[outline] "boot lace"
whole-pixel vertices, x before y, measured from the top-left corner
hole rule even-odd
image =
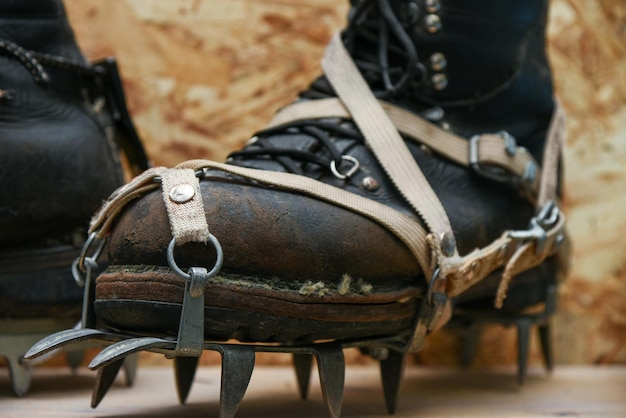
[[[361,0],[353,5],[346,30],[342,34],[342,38],[355,63],[377,98],[401,103],[410,96],[412,110],[428,119],[437,120],[442,117],[443,111],[427,100],[419,100],[418,91],[424,88],[426,69],[420,61],[414,44],[405,27],[389,4],[387,0]],[[352,148],[363,143],[362,136],[352,122],[326,119],[301,121],[257,132],[245,149],[229,154],[228,162],[237,165],[248,165],[245,161],[262,159],[277,162],[288,172],[316,177],[329,172],[343,181],[348,178],[358,170],[359,162],[347,155]],[[315,80],[306,91],[300,93],[298,100],[311,100],[335,97],[335,93],[323,75]],[[378,46],[375,51],[359,48],[362,44]],[[291,136],[280,145],[275,137],[284,135]]]

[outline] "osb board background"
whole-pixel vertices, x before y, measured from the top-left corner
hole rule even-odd
[[[169,166],[190,158],[207,158],[222,161],[229,152],[243,145],[255,130],[262,128],[277,108],[287,103],[319,73],[318,61],[331,34],[343,24],[348,1],[326,0],[109,0],[65,0],[78,40],[87,56],[92,59],[113,55],[118,57],[132,115],[155,163]],[[570,277],[561,290],[561,311],[556,320],[557,360],[564,363],[626,363],[626,1],[553,0],[549,30],[550,52],[558,93],[569,116],[569,134],[565,155],[565,204],[574,250]],[[516,355],[514,330],[492,327],[485,332],[477,360],[478,364],[513,363]],[[433,336],[417,360],[430,364],[457,363],[458,342],[452,334],[440,333]],[[533,342],[533,359],[537,361],[537,343]],[[265,362],[284,361],[277,357],[266,357]],[[203,362],[215,362],[215,358],[208,356]],[[363,360],[353,353],[352,361]],[[157,363],[161,358],[145,357]]]

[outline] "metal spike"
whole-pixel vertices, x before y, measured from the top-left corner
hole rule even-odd
[[[25,359],[29,360],[40,356],[66,345],[72,344],[88,340],[96,340],[100,339],[105,340],[111,340],[113,335],[108,333],[92,329],[71,329],[58,332],[50,335],[42,339],[36,343],[28,350],[24,356]]]
[[[195,375],[198,363],[199,357],[174,357],[176,385],[180,404],[185,403],[192,385]]]
[[[387,358],[380,361],[380,366],[383,390],[387,410],[389,414],[394,414],[396,409],[397,403],[398,392],[404,369],[405,357],[405,353],[390,350]]]
[[[11,355],[6,357],[5,357],[8,364],[12,386],[15,394],[19,397],[25,396],[30,387],[31,379],[31,371],[29,367],[23,364],[18,356]]]
[[[84,350],[76,350],[72,349],[65,352],[65,355],[67,362],[71,369],[74,374],[78,368],[79,368],[83,360],[84,356]]]
[[[478,349],[479,344],[482,331],[482,326],[477,323],[472,323],[463,333],[462,341],[461,358],[461,362],[462,366],[466,367],[470,366],[475,356]]]
[[[153,349],[168,349],[173,350],[175,347],[175,342],[153,337],[144,337],[142,338],[134,338],[118,342],[107,347],[94,357],[88,367],[93,370],[124,359],[128,355],[133,354],[139,351]]]
[[[306,401],[308,394],[313,356],[308,354],[293,353],[293,362],[297,380],[297,382],[301,398]]]
[[[131,354],[124,359],[124,363],[123,368],[124,366],[125,382],[127,387],[133,386],[135,381],[137,371],[139,355],[137,354]]]
[[[518,374],[517,376],[518,384],[523,385],[526,377],[530,342],[530,329],[532,322],[530,319],[522,317],[517,319],[516,323],[518,334]]]
[[[553,370],[553,355],[551,335],[551,327],[549,322],[539,326],[538,329],[540,339],[540,343],[543,356],[546,368],[549,372]]]
[[[341,413],[343,398],[343,391],[345,379],[345,365],[343,353],[340,345],[336,344],[323,345],[316,346],[313,351],[317,360],[323,397],[330,415],[333,418],[338,418]]]
[[[122,358],[99,369],[98,374],[92,394],[91,407],[96,408],[107,392],[113,383],[124,361]]]
[[[254,368],[255,360],[255,350],[253,346],[223,345],[219,350],[222,355],[221,388],[220,391],[220,418],[230,418],[234,417],[248,386]]]

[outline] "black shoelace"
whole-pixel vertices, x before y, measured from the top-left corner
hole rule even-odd
[[[362,75],[368,82],[374,94],[381,99],[391,99],[410,94],[423,87],[425,68],[419,61],[415,46],[405,28],[390,6],[387,0],[363,0],[354,5],[349,20],[348,26],[342,35],[343,41],[353,58]],[[256,133],[253,141],[241,151],[234,152],[229,155],[229,162],[244,165],[246,159],[270,159],[279,163],[289,172],[299,174],[310,173],[312,168],[330,171],[338,178],[346,179],[342,172],[355,172],[350,169],[359,163],[348,159],[346,155],[351,148],[363,142],[361,134],[353,123],[329,119],[294,122],[280,127],[263,130]],[[320,77],[312,83],[308,89],[300,94],[300,100],[312,100],[336,96],[325,77]],[[283,147],[270,140],[278,135],[290,135],[298,137],[309,145],[305,147],[288,140]],[[377,46],[376,54],[361,57],[354,53],[362,42]],[[430,106],[425,103],[424,110]]]

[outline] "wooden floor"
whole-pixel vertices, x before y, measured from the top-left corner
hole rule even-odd
[[[547,375],[540,369],[531,369],[525,385],[521,388],[516,384],[513,369],[464,370],[436,368],[423,368],[413,366],[407,369],[400,391],[400,399],[395,417],[626,417],[626,366],[598,367],[560,367],[551,375]],[[25,398],[15,398],[11,391],[7,370],[0,370],[0,417],[20,418],[25,417],[157,417],[217,417],[220,379],[218,367],[204,367],[199,369],[186,406],[178,405],[172,369],[168,367],[140,367],[134,387],[127,388],[121,375],[97,409],[90,409],[90,392],[96,373],[81,368],[74,376],[66,369],[35,369],[30,393]],[[327,417],[316,375],[314,373],[309,399],[305,401],[298,399],[293,370],[280,366],[256,367],[248,390],[237,415],[238,418],[255,417],[289,418],[296,417]],[[347,370],[342,417],[387,417],[382,395],[377,368],[370,366],[350,366]]]

